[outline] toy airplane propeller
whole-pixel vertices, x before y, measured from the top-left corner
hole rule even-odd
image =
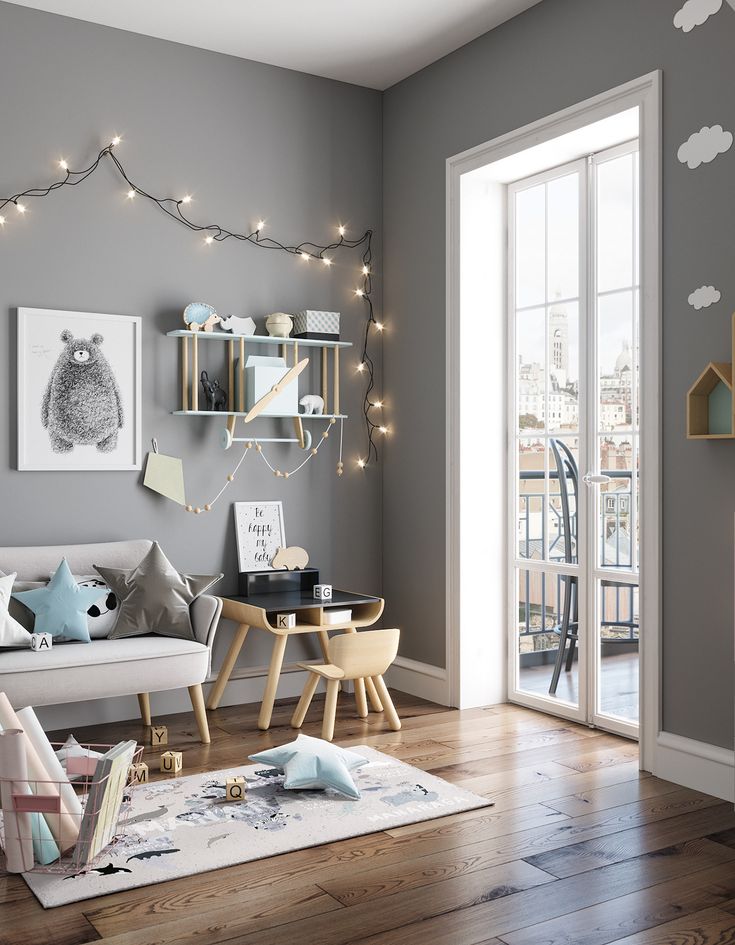
[[[310,359],[306,358],[300,361],[285,374],[280,379],[265,395],[258,400],[244,417],[244,422],[249,423],[259,415],[266,407],[285,387],[296,379],[308,365]]]

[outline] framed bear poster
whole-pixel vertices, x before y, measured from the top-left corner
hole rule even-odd
[[[141,317],[25,308],[19,308],[17,325],[18,387],[18,469],[63,471],[139,470],[141,466]]]

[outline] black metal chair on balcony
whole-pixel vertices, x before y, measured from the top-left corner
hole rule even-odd
[[[579,476],[577,464],[570,449],[563,441],[551,438],[550,444],[556,467],[559,485],[559,493],[561,505],[561,520],[563,532],[564,563],[571,564],[577,563],[577,517],[579,482]],[[562,667],[566,658],[566,672],[571,672],[578,640],[579,623],[578,608],[578,581],[575,575],[565,575],[561,578],[564,589],[564,600],[561,621],[552,631],[559,634],[559,646],[548,694],[555,695],[558,685]],[[572,514],[570,500],[574,501],[574,514]]]

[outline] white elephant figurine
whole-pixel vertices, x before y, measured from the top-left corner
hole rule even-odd
[[[324,411],[324,401],[322,397],[318,395],[311,394],[303,396],[299,402],[304,409],[304,415],[310,415],[314,414],[318,415],[322,415]]]

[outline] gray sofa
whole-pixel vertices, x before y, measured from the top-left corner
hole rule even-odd
[[[196,640],[191,641],[154,635],[113,640],[99,639],[87,644],[71,643],[54,646],[50,651],[38,653],[31,650],[0,650],[0,691],[5,692],[14,707],[54,705],[115,696],[137,694],[144,724],[151,725],[149,692],[188,687],[202,742],[210,742],[202,685],[210,672],[212,646],[222,607],[221,600],[209,595],[202,595],[193,602],[190,613]],[[133,569],[152,547],[149,539],[94,544],[0,548],[0,572],[16,572],[20,581],[47,580],[65,556],[73,574],[92,575],[96,566]]]

